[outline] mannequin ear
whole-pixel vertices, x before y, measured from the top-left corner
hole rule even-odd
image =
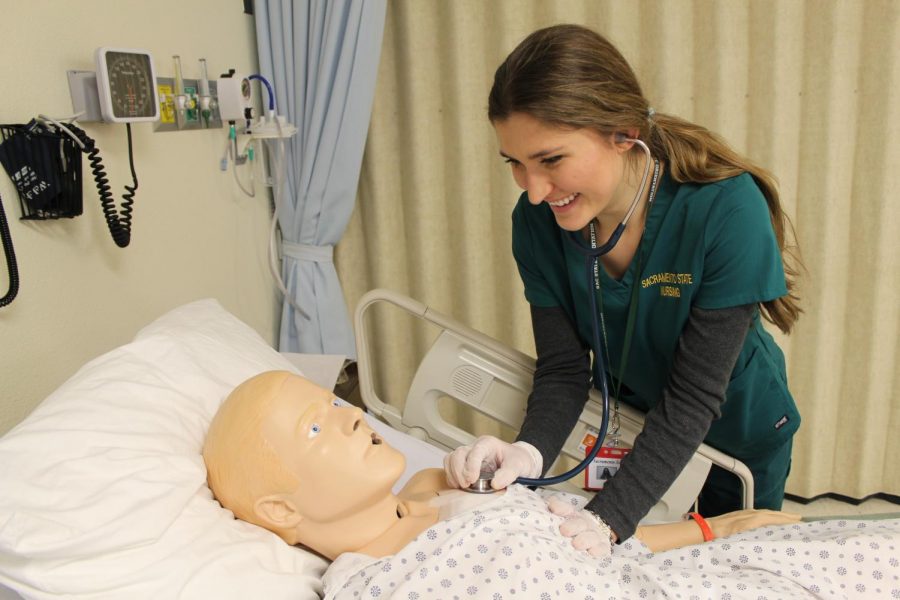
[[[293,529],[303,520],[303,516],[298,512],[294,504],[288,499],[280,495],[276,494],[262,497],[254,503],[254,512],[257,518],[269,528],[280,530]]]

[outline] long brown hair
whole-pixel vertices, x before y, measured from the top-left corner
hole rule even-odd
[[[652,112],[633,71],[619,51],[606,39],[592,30],[576,25],[558,25],[535,31],[519,44],[496,71],[489,98],[488,115],[491,122],[503,121],[514,113],[525,113],[547,124],[567,128],[587,128],[605,134],[637,129],[653,154],[667,163],[670,175],[675,181],[703,183],[717,181],[747,172],[753,177],[766,199],[778,245],[781,250],[788,294],[780,298],[762,303],[764,317],[788,334],[801,312],[795,285],[801,266],[792,225],[780,202],[775,178],[767,171],[732,150],[722,138],[703,127],[674,116]]]

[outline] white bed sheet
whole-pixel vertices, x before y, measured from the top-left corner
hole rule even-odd
[[[866,521],[833,520],[760,528],[705,543],[653,553],[634,537],[615,547],[611,558],[599,559],[575,549],[558,531],[562,518],[550,513],[542,496],[516,484],[503,495],[495,495],[486,502],[433,525],[395,555],[378,559],[351,553],[340,555],[325,574],[326,600],[350,600],[385,597],[422,600],[432,598],[540,599],[662,598],[786,600],[843,598],[863,600],[900,597],[900,520]],[[574,506],[584,505],[583,497],[568,496]]]
[[[178,307],[142,329],[133,341],[89,362],[44,401],[26,419],[0,439],[0,584],[28,598],[319,598],[327,561],[309,552],[285,544],[274,534],[237,520],[214,500],[207,486],[201,450],[207,427],[222,400],[236,384],[264,370],[297,370],[254,331],[211,299]],[[378,431],[402,449],[407,441],[416,460],[409,462],[407,474],[425,466],[440,465],[441,451],[375,422]]]

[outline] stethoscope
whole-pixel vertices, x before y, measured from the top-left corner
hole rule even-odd
[[[602,417],[597,439],[592,449],[580,463],[568,471],[557,476],[540,478],[531,478],[519,477],[514,483],[530,486],[544,487],[554,485],[568,480],[580,473],[591,464],[599,452],[605,440],[609,423],[610,408],[608,383],[605,375],[607,363],[603,350],[597,296],[595,290],[599,288],[599,272],[597,268],[597,260],[615,248],[630,219],[643,195],[650,177],[651,165],[655,165],[652,185],[648,201],[648,210],[654,198],[659,175],[659,162],[654,160],[648,146],[642,140],[626,138],[623,134],[617,134],[617,142],[631,142],[638,145],[644,152],[647,158],[641,183],[631,204],[623,219],[617,226],[605,243],[599,246],[584,244],[581,231],[567,231],[568,238],[578,252],[584,256],[586,277],[589,287],[595,360],[598,368],[597,372],[603,374],[600,378],[600,389],[602,401]],[[497,490],[491,488],[493,473],[482,472],[479,478],[465,490],[475,493],[492,493]]]

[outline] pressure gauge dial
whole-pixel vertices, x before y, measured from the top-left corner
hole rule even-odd
[[[130,49],[102,47],[96,50],[98,92],[102,115],[105,121],[120,123],[147,121],[155,121],[159,119],[159,104],[156,86],[156,75],[151,55],[146,51]]]

